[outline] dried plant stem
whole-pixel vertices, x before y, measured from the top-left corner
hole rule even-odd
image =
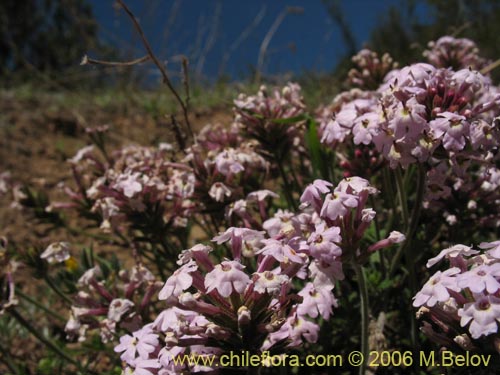
[[[281,24],[284,20],[287,15],[292,13],[299,14],[303,13],[303,8],[299,7],[285,7],[278,15],[265,36],[260,46],[257,64],[256,69],[255,81],[258,85],[261,82],[264,63],[266,53],[271,40]]]
[[[500,66],[500,59],[497,59],[496,61],[483,68],[480,72],[480,73],[484,75],[489,73]]]
[[[179,104],[182,110],[186,127],[191,138],[195,141],[195,137],[191,127],[190,122],[188,116],[188,108],[186,104],[182,99],[177,91],[172,84],[169,78],[165,68],[155,55],[140,25],[136,17],[128,7],[123,0],[117,0],[117,1],[131,19],[133,23],[135,28],[138,33],[147,52],[149,56],[153,62],[158,68],[162,76],[164,82],[172,93]]]
[[[116,66],[131,66],[139,64],[150,60],[152,58],[148,55],[129,61],[121,62],[100,60],[91,58],[86,55],[82,58],[80,65],[93,65]]]
[[[251,24],[247,26],[233,43],[229,47],[224,54],[219,68],[218,76],[221,77],[224,73],[226,65],[229,60],[232,53],[250,36],[252,32],[258,25],[262,20],[266,12],[267,6],[268,5],[264,4],[259,12],[251,23]]]

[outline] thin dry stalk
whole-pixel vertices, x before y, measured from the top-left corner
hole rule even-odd
[[[264,16],[268,7],[264,4],[259,12],[253,20],[242,32],[238,37],[230,46],[223,56],[219,69],[218,75],[220,78],[223,74],[228,61],[229,61],[231,54],[250,36],[253,31],[260,23],[264,17]]]
[[[158,68],[162,76],[164,82],[167,86],[176,99],[180,106],[182,110],[185,123],[190,136],[195,143],[195,137],[191,127],[190,122],[188,116],[188,108],[186,104],[182,99],[177,91],[172,84],[169,78],[164,66],[160,62],[154,53],[139,23],[136,17],[128,7],[123,0],[117,0],[118,4],[122,7],[132,21],[136,30],[138,33],[147,52],[151,59]]]
[[[196,65],[195,73],[197,78],[201,77],[206,57],[212,48],[215,43],[216,38],[219,25],[220,17],[221,15],[222,5],[221,1],[217,1],[212,21],[212,26],[209,34],[207,38],[204,46]]]
[[[115,66],[131,66],[139,64],[150,60],[152,58],[148,55],[146,55],[140,58],[129,61],[124,62],[110,61],[100,60],[91,58],[86,55],[82,58],[80,65],[92,65]]]
[[[270,42],[277,30],[288,14],[303,14],[303,8],[299,7],[285,7],[278,15],[265,36],[260,46],[258,59],[256,69],[255,82],[260,83],[262,76],[262,72],[264,64],[266,52],[270,43]]]
[[[494,62],[483,68],[480,72],[481,74],[485,75],[489,73],[500,66],[500,59],[499,59]]]

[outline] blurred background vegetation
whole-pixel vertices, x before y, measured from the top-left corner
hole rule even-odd
[[[151,88],[150,81],[146,86],[137,71],[138,67],[104,68],[82,67],[78,64],[86,52],[105,60],[128,59],[124,52],[106,42],[99,40],[98,27],[91,2],[84,0],[3,0],[0,5],[0,83],[5,89],[28,85],[39,90],[82,89],[86,90]],[[346,53],[331,71],[318,73],[314,71],[296,72],[293,77],[283,71],[283,76],[263,77],[274,82],[292,78],[302,83],[306,91],[313,98],[324,98],[333,95],[341,86],[347,70],[351,67],[350,58],[360,44],[379,52],[388,52],[402,65],[423,59],[421,54],[428,42],[444,35],[470,38],[478,44],[481,54],[495,61],[500,55],[500,2],[496,0],[403,0],[391,7],[372,31],[368,40],[359,41],[352,28],[357,19],[347,19],[342,10],[342,0],[322,0],[323,5],[342,36]],[[193,86],[208,85],[219,89],[232,80],[222,73],[219,77],[197,78],[197,82],[191,82]],[[247,76],[237,79],[250,84],[254,78],[251,69]],[[417,17],[416,12],[424,6],[426,17]],[[286,22],[296,22],[292,18]],[[197,63],[190,61],[191,67]]]

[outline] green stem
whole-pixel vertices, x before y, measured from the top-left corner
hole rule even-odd
[[[15,363],[12,359],[9,351],[1,345],[0,346],[0,361],[4,362],[13,374],[18,375],[19,371],[16,364]]]
[[[392,213],[389,217],[389,220],[386,221],[386,225],[384,227],[384,232],[387,233],[392,229],[394,219],[398,214],[396,205],[394,201],[394,196],[395,196],[392,184],[391,174],[387,167],[384,167],[382,173],[383,171],[383,184],[385,196],[384,199],[388,201],[391,207]]]
[[[72,301],[69,297],[65,295],[65,293],[60,290],[60,289],[47,274],[46,276],[45,274],[44,279],[51,289],[66,302],[70,305],[72,305],[73,302]]]
[[[368,291],[363,267],[357,263],[353,263],[353,267],[355,271],[358,281],[358,285],[360,297],[361,317],[361,350],[364,359],[363,362],[359,368],[359,374],[364,375],[366,367],[366,361],[368,361],[369,355],[368,331],[369,319],[369,308]]]
[[[281,160],[276,157],[275,157],[278,167],[281,176],[284,184],[284,193],[288,202],[289,206],[295,211],[297,210],[297,205],[293,197],[292,192],[292,187],[286,175],[285,171],[281,162]]]
[[[403,222],[404,222],[405,230],[408,230],[409,224],[408,204],[406,192],[402,175],[401,168],[398,167],[395,171],[396,180],[399,200],[402,214]]]
[[[78,367],[81,372],[83,370],[81,366],[77,361],[73,359],[60,348],[53,342],[49,339],[42,335],[39,330],[35,329],[32,325],[19,314],[14,308],[6,309],[11,315],[14,318],[25,328],[34,336],[48,348],[65,360],[70,363]]]
[[[28,302],[32,304],[45,312],[55,318],[61,321],[66,321],[66,319],[52,310],[33,299],[21,291],[17,289],[16,290],[16,295],[17,295],[24,299]]]
[[[425,191],[426,183],[426,178],[425,171],[423,167],[419,166],[417,184],[417,190],[415,202],[407,231],[405,235],[406,239],[403,243],[401,247],[399,247],[391,263],[390,272],[390,276],[392,276],[399,265],[402,254],[405,253],[410,246],[413,237],[417,228],[423,201]],[[410,264],[410,269],[414,269],[413,268]]]

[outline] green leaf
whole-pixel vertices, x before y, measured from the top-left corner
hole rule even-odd
[[[317,128],[317,124],[315,120],[311,118],[307,118],[307,123],[306,142],[308,146],[313,170],[313,178],[323,178],[328,180],[328,170],[326,166],[324,154],[322,151],[320,142],[318,137]]]
[[[291,124],[306,120],[308,118],[304,115],[299,115],[297,116],[288,118],[272,119],[271,122],[278,124]]]

